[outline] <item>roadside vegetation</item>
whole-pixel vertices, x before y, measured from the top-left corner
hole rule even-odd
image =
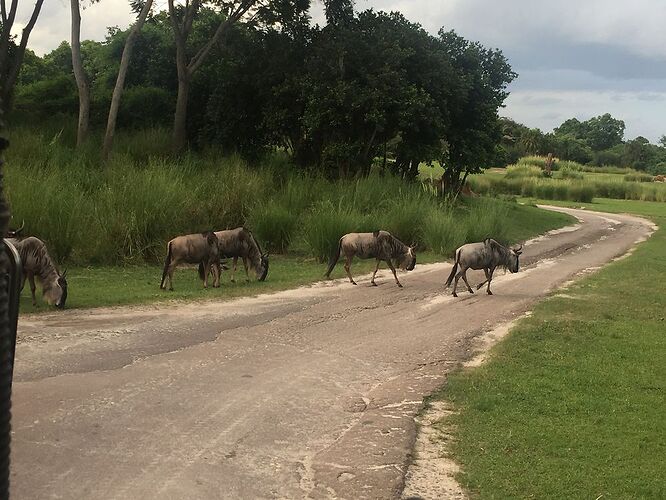
[[[496,169],[491,172],[470,176],[468,182],[472,190],[477,194],[494,196],[500,194],[555,200],[571,201],[589,203],[596,197],[633,200],[666,202],[666,182],[653,182],[654,176],[629,169],[607,168],[597,168],[586,166],[570,161],[556,161],[550,173],[545,170],[545,157],[526,157],[520,159],[517,164],[508,166],[503,175]]]
[[[495,347],[488,362],[478,368],[463,370],[452,376],[437,397],[453,402],[459,411],[438,424],[454,434],[450,447],[454,458],[463,468],[457,479],[472,495],[487,498],[666,498],[666,482],[663,475],[666,452],[666,421],[663,417],[666,386],[665,296],[666,292],[666,203],[600,199],[583,207],[600,211],[638,214],[651,219],[661,227],[648,241],[641,244],[633,254],[572,285],[535,307],[532,317],[521,320],[505,340]],[[568,207],[582,205],[560,202]]]

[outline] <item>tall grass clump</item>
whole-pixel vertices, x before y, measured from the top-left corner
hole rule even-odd
[[[584,177],[583,173],[579,170],[574,169],[569,166],[563,166],[555,173],[555,178],[559,179],[563,179],[582,180]]]
[[[652,182],[654,178],[652,175],[643,173],[632,173],[624,175],[624,182]]]
[[[569,160],[558,160],[555,164],[557,170],[566,170],[570,172],[581,172],[584,170],[584,166],[577,162]]]
[[[249,226],[258,240],[271,252],[284,253],[287,251],[295,235],[298,223],[298,212],[294,211],[287,207],[280,204],[275,201],[271,201],[257,206],[252,212],[248,221]]]
[[[546,167],[547,159],[546,157],[538,156],[527,156],[519,158],[517,165],[522,166],[535,166],[542,170]]]
[[[460,218],[455,216],[452,209],[431,209],[425,218],[423,232],[423,242],[427,248],[442,255],[452,255],[456,248],[457,248],[466,242],[467,234],[467,224],[461,222]]]
[[[507,242],[509,209],[509,205],[505,202],[484,198],[480,198],[471,203],[465,224],[467,228],[466,240],[471,242],[482,241],[487,238],[492,238],[503,244]]]
[[[362,216],[342,203],[335,204],[328,200],[316,205],[304,221],[304,239],[313,256],[320,262],[326,262],[337,251],[339,240],[344,234],[357,231],[358,226],[362,223]]]
[[[389,231],[397,238],[408,245],[420,245],[422,241],[424,221],[424,217],[434,205],[431,197],[424,194],[415,196],[401,196],[391,201],[386,211],[380,214],[381,229]]]
[[[506,174],[505,178],[510,179],[522,178],[527,177],[543,177],[543,170],[538,166],[527,164],[517,164],[519,165],[508,166],[506,170]]]

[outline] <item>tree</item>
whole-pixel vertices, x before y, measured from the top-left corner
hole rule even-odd
[[[608,113],[592,118],[586,122],[587,133],[585,138],[592,150],[597,151],[605,150],[621,143],[624,135],[625,125],[623,121],[615,119]]]
[[[178,75],[178,89],[173,130],[173,146],[176,151],[182,151],[187,141],[187,110],[190,87],[193,75],[201,66],[211,50],[232,25],[238,21],[253,7],[257,4],[259,0],[247,0],[223,2],[223,11],[222,18],[212,36],[196,51],[192,57],[188,57],[188,41],[192,32],[195,19],[202,5],[202,0],[186,1],[184,6],[176,6],[174,0],[168,0],[168,7],[173,29],[176,47],[176,63]]]
[[[80,38],[81,24],[80,4],[78,0],[70,0],[71,18],[71,56],[73,69],[77,86],[79,102],[77,133],[77,147],[81,147],[87,136],[89,127],[90,115],[90,89],[88,81],[83,65],[83,61],[81,53],[81,42]]]
[[[21,33],[19,44],[16,44],[11,34],[15,22],[18,5],[18,0],[12,0],[9,9],[7,9],[6,0],[0,0],[0,110],[5,112],[10,109],[15,85],[21,68],[29,37],[40,13],[44,0],[36,0],[31,16]]]
[[[666,135],[662,135],[659,140],[658,142],[661,146],[662,147],[666,148]]]
[[[153,0],[146,0],[141,9],[135,23],[131,28],[126,40],[122,54],[116,82],[113,92],[107,122],[103,145],[102,155],[104,159],[108,158],[111,150],[122,93],[124,89],[125,83],[134,43],[152,7]]]

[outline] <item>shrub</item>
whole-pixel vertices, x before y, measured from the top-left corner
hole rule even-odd
[[[547,161],[547,157],[537,156],[527,156],[519,159],[516,165],[523,166],[536,166],[541,170],[545,169]]]
[[[570,166],[563,166],[558,170],[556,174],[556,178],[561,179],[569,179],[582,180],[584,177],[580,171],[572,169]]]

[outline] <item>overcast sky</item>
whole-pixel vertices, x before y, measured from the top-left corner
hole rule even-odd
[[[442,27],[455,30],[465,37],[502,50],[520,77],[510,86],[511,95],[501,113],[527,125],[548,131],[573,115],[582,120],[607,112],[626,122],[626,139],[642,135],[654,142],[666,131],[666,0],[562,0],[551,2],[532,0],[368,0],[356,0],[356,9],[399,10],[410,20],[421,23],[429,32],[435,33]],[[28,45],[39,54],[47,52],[69,37],[69,2],[64,0],[47,0]],[[99,4],[86,8],[83,13],[82,32],[84,38],[103,40],[107,26],[126,27],[132,18],[127,0],[102,0]],[[22,22],[27,20],[33,2],[21,0]],[[312,12],[315,20],[321,19],[321,7]],[[166,8],[166,0],[156,0],[156,7]]]

